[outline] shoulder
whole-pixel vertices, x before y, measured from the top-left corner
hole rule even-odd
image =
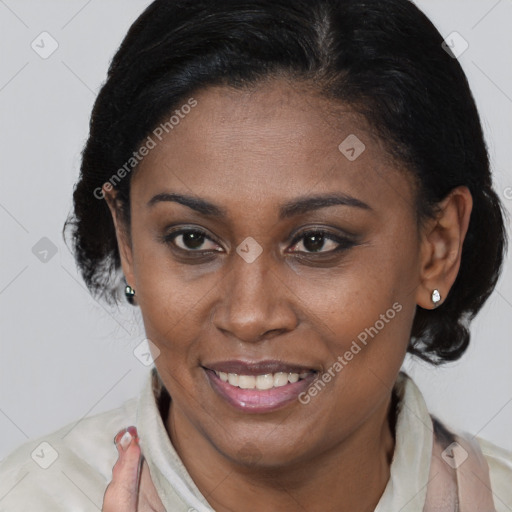
[[[493,495],[497,512],[510,512],[512,504],[512,452],[498,446],[484,439],[476,438],[477,441],[488,464]]]
[[[466,442],[481,454],[477,455],[480,460],[484,458],[487,463],[489,480],[496,512],[510,512],[512,508],[512,452],[498,446],[484,439],[472,435],[464,429],[455,428],[428,412],[426,403],[420,390],[410,376],[405,372],[400,372],[395,388],[401,403],[401,416],[405,415],[413,419],[406,424],[401,417],[401,423],[408,427],[407,433],[402,432],[404,437],[412,436],[415,438],[414,445],[418,444],[418,439],[422,439],[427,448],[430,444],[425,443],[425,439],[431,436],[424,427],[432,425],[434,437],[440,439],[444,447],[448,446],[457,438]],[[404,401],[407,406],[403,407]]]
[[[73,422],[52,433],[24,443],[7,456],[0,465],[0,512],[23,512],[30,510],[61,512],[72,510],[89,511],[101,510],[104,491],[112,476],[112,468],[117,459],[117,452],[113,440],[115,435],[119,430],[135,423],[137,399],[133,397],[118,408]]]

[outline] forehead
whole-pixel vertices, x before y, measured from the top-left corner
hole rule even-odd
[[[277,80],[245,90],[228,87],[210,87],[192,95],[197,104],[193,109],[178,110],[179,121],[157,138],[153,135],[156,145],[140,164],[132,180],[133,193],[141,200],[149,200],[151,195],[171,190],[200,196],[225,205],[227,209],[238,201],[271,201],[280,203],[293,197],[337,191],[352,195],[368,203],[376,204],[410,199],[410,183],[405,174],[389,157],[379,139],[372,135],[370,128],[363,118],[344,105],[326,99],[303,87]]]

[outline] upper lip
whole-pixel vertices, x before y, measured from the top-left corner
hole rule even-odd
[[[299,373],[315,371],[313,368],[292,363],[288,363],[277,360],[267,360],[256,362],[248,362],[240,360],[229,360],[220,362],[205,364],[203,366],[204,368],[220,372],[231,373],[242,375],[256,375],[271,374],[280,372],[289,373]]]

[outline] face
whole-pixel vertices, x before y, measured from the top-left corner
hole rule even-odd
[[[131,243],[118,234],[125,277],[135,291],[148,337],[160,351],[155,364],[173,400],[169,421],[188,435],[195,435],[228,459],[241,462],[255,446],[259,465],[280,466],[304,461],[375,425],[384,418],[391,390],[407,348],[416,305],[421,247],[416,225],[414,191],[408,176],[393,163],[363,121],[349,110],[278,80],[245,92],[217,86],[193,95],[198,104],[145,156],[131,182]]]

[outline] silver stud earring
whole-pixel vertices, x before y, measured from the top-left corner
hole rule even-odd
[[[434,289],[432,293],[431,299],[434,305],[434,307],[437,307],[439,304],[441,300],[441,296],[439,291],[438,289]]]
[[[133,305],[134,303],[135,290],[129,285],[127,284],[125,288],[125,295],[128,302]]]

